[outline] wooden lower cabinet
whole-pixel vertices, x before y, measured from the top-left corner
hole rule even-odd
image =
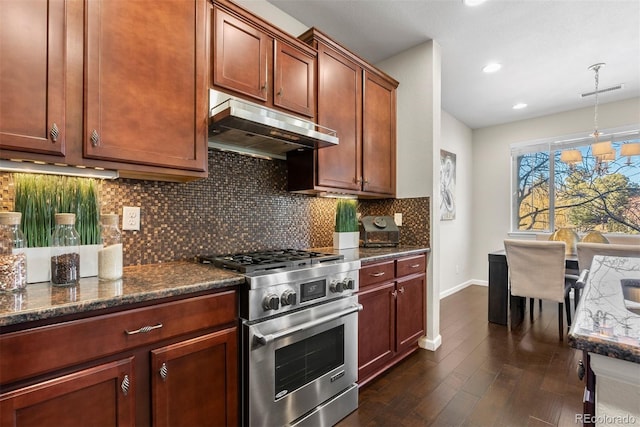
[[[365,265],[361,268],[360,277],[359,302],[364,309],[359,313],[358,340],[358,384],[363,386],[391,367],[398,363],[418,348],[418,339],[425,334],[426,304],[426,255],[403,257]]]
[[[64,426],[135,426],[135,398],[133,356],[120,360],[103,364],[29,386],[0,395],[0,426],[45,426],[49,425]]]
[[[223,291],[216,294],[208,294],[112,313],[30,328],[0,335],[0,426],[201,426],[233,426],[238,425],[237,296],[235,291]],[[46,353],[48,358],[38,359],[38,353]],[[82,334],[91,330],[93,338]]]
[[[216,426],[233,426],[238,424],[237,402],[235,397],[238,393],[237,350],[237,328],[228,329],[157,349],[152,351],[151,361],[152,369],[152,417],[154,426],[186,427],[211,425]]]

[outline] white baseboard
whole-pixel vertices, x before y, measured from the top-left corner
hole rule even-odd
[[[488,281],[482,280],[473,280],[473,279],[462,283],[450,289],[444,291],[439,294],[439,298],[441,299],[460,291],[469,286],[473,285],[488,286]]]
[[[441,335],[438,335],[434,340],[430,340],[425,336],[421,337],[418,342],[419,347],[425,349],[432,351],[435,351],[442,344],[442,340]]]

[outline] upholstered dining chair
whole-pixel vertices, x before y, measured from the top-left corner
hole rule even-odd
[[[636,244],[622,244],[600,243],[580,242],[577,244],[578,266],[580,271],[589,270],[595,255],[626,257],[640,257],[640,247]],[[576,303],[579,299],[580,290],[577,286],[574,292],[574,296]]]
[[[571,323],[570,316],[569,296],[570,284],[565,284],[565,243],[561,241],[541,241],[505,239],[504,243],[509,273],[511,295],[531,298],[530,303],[531,317],[533,313],[533,299],[550,300],[558,303],[558,321],[559,339],[563,341],[563,306],[566,305],[568,325]]]

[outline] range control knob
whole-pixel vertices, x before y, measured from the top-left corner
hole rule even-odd
[[[264,310],[277,310],[279,307],[280,299],[277,295],[273,294],[269,294],[263,298],[263,306]]]
[[[281,298],[281,302],[282,306],[291,305],[295,305],[297,301],[297,295],[295,291],[291,290],[287,290],[282,293]]]
[[[343,290],[344,283],[341,281],[334,280],[330,285],[330,291],[333,293],[339,293],[343,292],[344,288]]]
[[[344,289],[347,289],[354,290],[355,286],[355,280],[351,278],[345,278],[343,282],[345,284],[343,285]]]

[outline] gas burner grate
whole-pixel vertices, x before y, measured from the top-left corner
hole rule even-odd
[[[277,249],[272,250],[249,252],[244,253],[221,255],[204,255],[199,257],[200,261],[204,263],[212,263],[218,267],[230,269],[243,273],[252,273],[258,271],[265,271],[275,269],[296,269],[324,262],[340,260],[344,258],[342,255],[325,253],[295,249]]]

